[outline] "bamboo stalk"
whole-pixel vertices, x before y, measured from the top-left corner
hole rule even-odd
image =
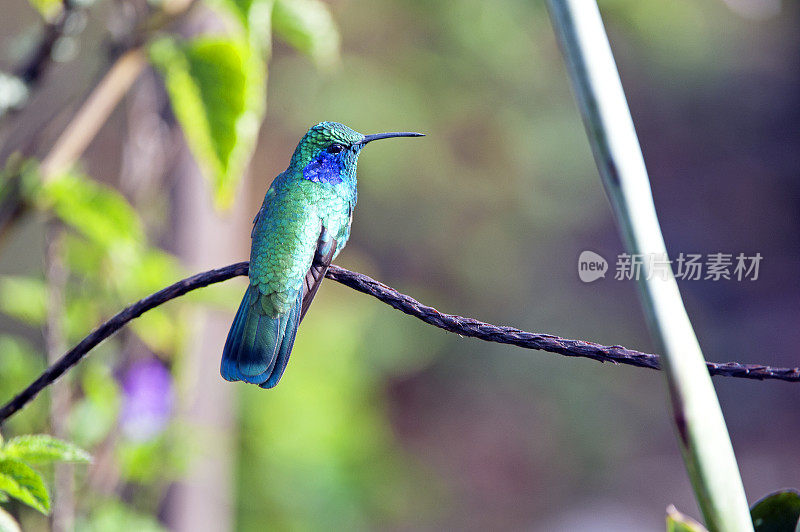
[[[666,258],[667,254],[653,202],[647,171],[619,76],[596,2],[591,0],[547,0],[554,28],[562,49],[596,163],[613,208],[627,248],[631,254]],[[653,335],[661,345],[673,416],[686,466],[707,526],[712,531],[753,531],[744,490],[723,415],[708,372],[704,371],[705,361],[683,303],[671,269],[667,267],[666,276],[646,275],[637,284]]]

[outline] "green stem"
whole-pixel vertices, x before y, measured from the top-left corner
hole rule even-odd
[[[648,176],[638,140],[619,76],[596,2],[589,0],[547,0],[553,24],[561,46],[597,165],[612,205],[627,248],[631,254],[654,258],[667,258],[666,249],[653,202]],[[753,531],[746,498],[722,412],[709,375],[705,368],[705,361],[684,306],[671,269],[667,267],[667,276],[645,275],[637,279],[642,301],[654,336],[661,344],[673,414],[685,463],[708,528],[712,531]]]

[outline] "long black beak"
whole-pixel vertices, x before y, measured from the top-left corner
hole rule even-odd
[[[366,135],[363,140],[360,141],[354,144],[357,145],[363,145],[372,141],[377,140],[389,138],[402,137],[418,137],[425,136],[424,134],[413,132],[390,132],[388,133],[380,133],[376,134]]]

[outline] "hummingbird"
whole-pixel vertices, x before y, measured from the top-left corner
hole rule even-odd
[[[294,342],[297,330],[332,261],[345,246],[349,238],[353,212],[357,199],[357,163],[360,152],[370,142],[381,139],[425,136],[419,133],[398,132],[364,135],[342,124],[334,122],[321,122],[308,130],[295,149],[287,169],[274,179],[253,222],[248,286],[228,334],[222,354],[221,376],[228,381],[245,381],[268,389],[276,386],[284,373]]]

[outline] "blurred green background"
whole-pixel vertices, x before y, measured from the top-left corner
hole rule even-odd
[[[336,529],[662,530],[666,505],[699,515],[669,421],[663,377],[652,371],[596,363],[466,339],[433,328],[327,280],[302,326],[285,377],[274,391],[224,382],[217,373],[222,344],[244,285],[239,279],[163,306],[155,316],[104,344],[73,372],[66,437],[91,450],[94,464],[76,467],[74,518],[78,530],[313,530]],[[278,25],[268,68],[266,113],[252,159],[228,210],[214,207],[213,191],[195,164],[162,81],[176,65],[145,70],[81,159],[82,176],[115,191],[116,227],[101,218],[96,236],[86,219],[106,192],[48,191],[40,201],[80,217],[64,238],[66,339],[69,346],[117,309],[187,274],[247,258],[250,223],[272,178],[285,168],[295,144],[309,126],[323,120],[341,121],[365,133],[399,130],[423,131],[426,139],[378,144],[360,156],[358,206],[349,245],[337,260],[442,310],[534,331],[653,351],[632,282],[607,278],[585,285],[577,277],[577,256],[588,248],[614,262],[622,247],[590,153],[544,4],[519,0],[373,1],[337,0],[326,3],[338,34],[314,48]],[[708,359],[796,367],[800,308],[800,180],[800,11],[796,3],[777,0],[600,1],[648,167],[668,250],[677,253],[762,253],[758,281],[684,281],[680,289]],[[22,124],[44,123],[30,153],[40,158],[107,65],[111,43],[156,3],[104,0],[80,9],[79,26],[25,106],[1,119],[0,142],[12,143]],[[6,401],[44,368],[46,216],[40,212],[21,217],[0,247],[0,400]],[[715,378],[750,502],[778,487],[799,484],[797,385]],[[7,0],[0,23],[0,67],[11,72],[35,38],[40,15],[23,0]],[[174,31],[184,36],[230,31],[217,3],[195,9]],[[6,426],[3,434],[49,432],[46,393]],[[9,506],[27,530],[45,529],[48,521],[31,510]]]

